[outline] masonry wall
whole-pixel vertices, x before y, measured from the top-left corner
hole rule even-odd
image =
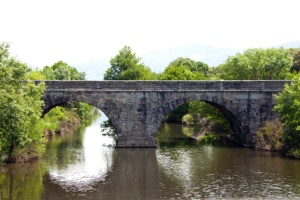
[[[272,119],[278,115],[272,111],[275,101],[273,95],[283,90],[286,81],[46,81],[47,89],[44,95],[45,104],[44,111],[45,113],[57,105],[71,101],[79,101],[88,103],[100,109],[105,113],[115,126],[118,136],[118,147],[156,147],[155,140],[158,128],[168,113],[177,107],[185,103],[196,100],[200,100],[205,101],[215,106],[223,112],[229,121],[235,134],[241,138],[241,143],[247,146],[253,145],[253,136],[259,127],[263,125],[264,121]]]

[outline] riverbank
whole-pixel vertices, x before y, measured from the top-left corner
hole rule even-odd
[[[36,161],[42,156],[44,149],[44,144],[40,145],[42,146],[37,146],[32,144],[32,145],[23,148],[19,147],[15,148],[12,154],[13,155],[4,155],[1,157],[1,161],[0,163],[31,163]],[[81,123],[80,122],[80,118],[75,116],[71,118],[65,119],[58,122],[57,123],[57,127],[55,131],[51,130],[44,130],[44,134],[46,139],[44,143],[46,143],[51,136],[55,134],[64,135],[70,134],[80,127]]]
[[[81,121],[79,117],[75,117],[75,116],[70,119],[66,119],[59,121],[56,129],[54,130],[44,130],[44,132],[45,136],[49,136],[58,134],[63,135],[72,133],[74,130],[78,129],[81,124]]]
[[[204,144],[221,144],[226,146],[227,143],[230,147],[234,143],[234,139],[232,133],[227,131],[229,130],[224,128],[221,124],[216,123],[213,121],[207,118],[200,118],[198,123],[194,124],[195,123],[189,123],[181,124],[184,126],[192,130],[184,132],[185,135],[194,139],[199,143]]]
[[[50,111],[47,115],[41,118],[41,122],[43,129],[43,135],[44,139],[42,143],[36,144],[33,140],[32,144],[26,147],[19,147],[21,146],[16,147],[11,155],[5,154],[0,155],[0,164],[11,163],[31,163],[37,160],[42,156],[45,149],[45,143],[48,142],[52,135],[67,135],[72,133],[78,129],[82,125],[87,125],[91,123],[99,114],[98,109],[93,107],[88,110],[84,116],[84,118],[79,116],[78,114],[69,109],[64,108],[60,107],[56,107]]]

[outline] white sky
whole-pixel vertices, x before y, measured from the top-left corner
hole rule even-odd
[[[51,65],[60,60],[73,64],[87,62],[92,60],[115,56],[124,45],[129,45],[137,55],[147,52],[174,47],[187,44],[208,44],[216,47],[220,47],[244,49],[254,47],[265,47],[293,41],[300,41],[300,19],[299,15],[300,1],[295,0],[170,0],[82,0],[0,0],[0,42],[9,42],[11,45],[10,54],[33,67],[42,67],[46,65]]]

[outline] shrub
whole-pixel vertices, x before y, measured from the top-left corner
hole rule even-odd
[[[293,148],[289,150],[287,154],[288,157],[296,158],[299,159],[300,157],[300,149],[298,148]]]
[[[275,119],[271,121],[266,121],[264,126],[257,131],[255,138],[255,145],[256,149],[259,149],[273,151],[277,151],[281,150],[282,146],[282,136],[283,128],[281,123],[279,119]]]
[[[194,120],[191,114],[187,114],[183,116],[182,119],[182,123],[185,125],[189,126],[194,124]]]

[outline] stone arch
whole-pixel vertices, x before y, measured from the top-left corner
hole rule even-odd
[[[98,96],[94,97],[92,93],[74,93],[76,94],[70,93],[47,93],[49,94],[43,96],[43,100],[45,101],[45,105],[43,109],[42,117],[46,114],[52,109],[58,106],[65,104],[69,102],[79,102],[86,103],[90,105],[95,107],[105,114],[107,118],[111,121],[117,132],[117,133],[121,132],[121,127],[119,126],[123,125],[119,123],[116,107],[116,103],[112,100],[106,100]]]
[[[44,115],[48,113],[49,111],[57,106],[59,106],[65,104],[69,102],[81,102],[86,103],[95,107],[99,108],[97,102],[91,100],[90,98],[73,95],[71,97],[70,95],[61,93],[61,94],[50,95],[50,94],[47,95],[43,97],[45,104],[43,108],[43,112],[42,115]]]
[[[246,135],[241,122],[240,121],[236,116],[233,111],[226,107],[226,102],[221,98],[217,96],[208,96],[206,95],[202,96],[202,98],[196,95],[196,96],[181,97],[171,101],[169,101],[158,107],[157,106],[154,110],[154,114],[155,112],[157,116],[154,123],[156,126],[155,128],[158,130],[161,124],[169,113],[178,107],[186,103],[188,103],[194,101],[202,101],[211,105],[216,108],[221,112],[222,112],[229,122],[235,138],[237,143],[244,145],[246,142]],[[157,133],[156,131],[155,136],[155,138]]]

